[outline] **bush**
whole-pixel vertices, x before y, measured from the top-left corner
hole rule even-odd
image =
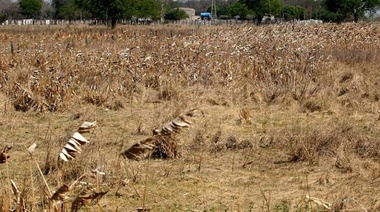
[[[304,18],[303,16],[304,12],[304,8],[299,6],[297,6],[285,5],[283,9],[283,13],[285,20],[289,20],[298,19],[302,20]]]
[[[7,20],[7,16],[5,14],[1,14],[0,12],[0,24],[5,22]]]
[[[185,11],[178,8],[175,8],[170,10],[166,13],[164,18],[167,20],[180,20],[184,19],[189,18],[188,14]]]
[[[335,13],[325,10],[321,10],[320,12],[320,16],[321,20],[323,20],[325,22],[332,22],[339,23],[343,22],[344,18],[345,17],[341,14],[337,13]]]

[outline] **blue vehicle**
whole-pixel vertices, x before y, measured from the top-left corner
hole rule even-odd
[[[204,12],[200,13],[200,16],[202,20],[211,20],[212,18],[212,16],[210,12]]]

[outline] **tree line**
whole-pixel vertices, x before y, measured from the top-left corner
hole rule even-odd
[[[213,12],[214,18],[256,20],[259,24],[265,16],[280,18],[286,21],[297,19],[299,20],[308,19],[319,19],[330,22],[358,21],[362,18],[375,13],[380,7],[380,0],[215,0],[216,9],[212,11],[211,4],[211,0],[189,0],[185,1],[163,0],[44,0],[0,0],[0,22],[10,19],[12,20],[25,18],[42,19],[63,19],[67,20],[94,19],[104,22],[114,28],[119,20],[128,20],[142,18],[150,20],[158,20],[162,19],[171,20],[178,20],[188,18],[188,15],[184,11],[179,9],[179,7],[189,7],[195,9],[197,15],[202,12]]]

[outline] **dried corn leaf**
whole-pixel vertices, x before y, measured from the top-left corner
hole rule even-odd
[[[67,195],[65,194],[71,190],[71,187],[68,185],[65,184],[63,185],[55,192],[54,193],[50,199],[56,201],[63,201],[69,197],[65,196]]]
[[[148,156],[151,151],[156,147],[157,140],[154,138],[148,138],[144,140],[139,142],[138,142],[132,146],[128,149],[121,153],[122,156],[129,159],[136,160],[140,160]]]
[[[88,143],[90,142],[80,134],[81,133],[75,132],[72,137],[74,139],[82,145]]]
[[[89,122],[85,121],[85,123],[84,121],[80,127],[79,126],[78,132],[81,133],[86,133],[90,132],[90,130],[94,128],[95,126],[96,128],[96,121],[92,122]]]
[[[177,133],[180,132],[181,128],[185,128],[190,126],[191,123],[192,125],[191,118],[194,117],[199,116],[201,113],[203,116],[203,112],[201,110],[197,109],[193,109],[184,114],[182,114],[168,122],[164,124],[161,128],[157,129],[154,129],[153,132],[156,135],[169,135],[173,133]]]
[[[11,181],[11,185],[12,191],[15,197],[15,200],[17,204],[17,208],[21,207],[22,208],[24,200],[24,197],[21,196],[21,193],[16,184],[13,180],[9,180]]]
[[[66,162],[70,161],[69,160],[69,158],[67,158],[67,156],[63,153],[62,152],[60,153],[59,154],[60,159]]]
[[[35,144],[34,142],[32,145],[28,147],[27,151],[31,154],[33,153],[37,146],[36,142]]]
[[[153,136],[142,141],[136,143],[132,146],[121,153],[124,158],[135,160],[140,160],[146,158],[150,155],[156,158],[172,158],[176,157],[177,153],[177,144],[176,139],[171,136],[172,134],[180,132],[181,129],[189,127],[192,123],[191,119],[194,117],[202,116],[204,115],[202,111],[198,109],[193,109],[186,113],[182,114],[179,116],[164,124],[161,128],[153,130]]]
[[[21,192],[19,190],[17,186],[13,180],[10,180],[11,182],[12,191],[16,198],[17,202],[19,202]]]
[[[59,158],[64,161],[67,162],[75,158],[77,154],[81,153],[82,151],[83,150],[79,147],[90,142],[78,132],[75,132],[67,142],[64,146],[59,154]],[[85,122],[80,126],[79,131],[84,130],[90,129],[96,126],[96,122]]]
[[[332,205],[332,204],[325,201],[324,200],[313,197],[311,197],[307,195],[306,198],[307,201],[312,202],[313,202],[319,206],[321,206],[329,210],[331,209]]]
[[[50,199],[56,201],[63,201],[69,197],[66,196],[67,192],[68,192],[73,189],[76,183],[80,182],[81,179],[87,175],[83,174],[70,185],[65,184],[58,188],[59,189],[55,192],[54,193]]]
[[[9,155],[9,151],[12,147],[13,146],[6,145],[3,149],[1,153],[0,154],[0,163],[5,163],[8,159],[10,157]]]
[[[82,206],[86,206],[95,205],[99,200],[101,198],[107,193],[108,193],[108,190],[104,191],[97,191],[93,188],[90,186],[88,186],[80,192],[78,196],[75,199],[72,204],[71,211],[74,212],[79,210]]]
[[[68,143],[63,147],[69,151],[77,152],[81,152],[81,149],[78,147],[77,149],[76,146],[74,146],[69,143]]]
[[[80,147],[81,144],[74,139],[72,138],[71,137],[67,143],[69,145],[75,149],[79,152],[80,152],[82,151]]]

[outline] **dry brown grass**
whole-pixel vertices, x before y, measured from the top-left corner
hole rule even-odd
[[[13,144],[8,160],[1,167],[0,209],[20,208],[11,191],[11,179],[17,184],[22,196],[22,207],[36,211],[51,208],[49,189],[55,190],[65,184],[69,185],[84,174],[97,170],[106,174],[86,177],[66,194],[67,198],[59,208],[69,209],[73,201],[79,196],[83,210],[129,211],[144,208],[153,211],[361,211],[380,211],[380,140],[379,71],[380,25],[376,23],[329,25],[285,25],[258,27],[252,26],[214,26],[210,27],[154,26],[147,27],[121,26],[117,30],[89,27],[4,27],[0,31],[0,145]],[[195,121],[193,126],[179,134],[178,158],[170,160],[153,160],[131,161],[119,157],[121,152],[139,140],[145,139],[151,130],[160,126],[170,118],[196,106],[205,111],[205,117]],[[85,145],[75,159],[61,166],[58,162],[58,153],[83,121],[96,121],[99,127],[85,136],[92,142]],[[37,146],[32,158],[24,148],[36,142]],[[32,159],[41,167],[44,177],[29,163]],[[86,199],[101,194],[102,198],[87,204]],[[9,50],[12,42],[14,51]]]

